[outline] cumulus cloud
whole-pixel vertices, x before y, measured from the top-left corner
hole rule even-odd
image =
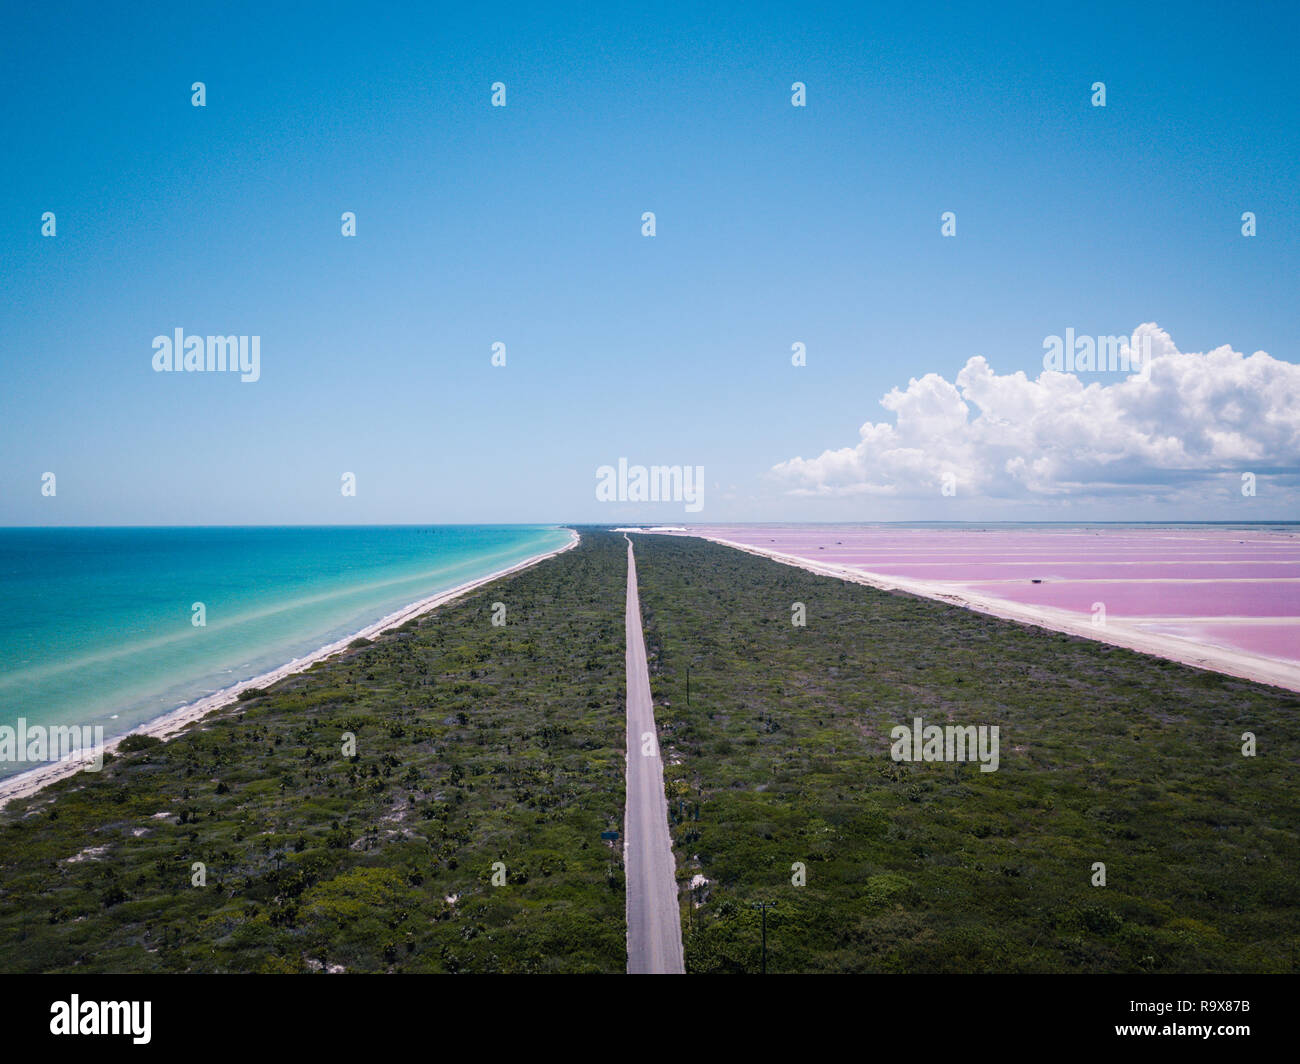
[[[1087,494],[1172,493],[1200,481],[1243,472],[1295,474],[1300,467],[1300,367],[1260,351],[1248,356],[1224,346],[1204,354],[1179,352],[1168,335],[1155,324],[1142,324],[1135,334],[1139,348],[1150,342],[1149,374],[1042,372],[1033,380],[1022,371],[1000,376],[983,356],[971,358],[952,382],[933,372],[891,391],[880,402],[894,420],[862,424],[857,443],[807,459],[798,456],[773,467],[772,473],[793,495],[862,495],[937,495],[947,473],[955,477],[960,494],[1015,498]]]

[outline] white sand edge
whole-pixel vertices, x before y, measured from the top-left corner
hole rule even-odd
[[[1091,618],[1060,609],[1023,604],[974,593],[952,585],[890,576],[848,567],[815,562],[808,559],[716,537],[687,532],[686,534],[813,572],[863,584],[883,590],[897,590],[1009,620],[1109,644],[1194,667],[1300,693],[1300,666],[1273,658],[1208,645],[1180,637],[1148,631],[1109,617],[1104,626],[1094,626]]]
[[[300,672],[345,649],[356,639],[372,637],[391,627],[397,626],[496,580],[535,565],[577,546],[580,541],[578,532],[570,530],[571,538],[566,544],[553,550],[527,558],[511,566],[413,603],[356,632],[275,669],[228,687],[170,711],[104,743],[104,753],[112,752],[122,740],[131,735],[153,736],[165,741],[204,716],[237,700],[240,693],[249,688],[267,686]],[[84,768],[84,762],[74,758],[40,766],[0,781],[0,808],[12,800],[29,797],[49,784],[75,774]]]

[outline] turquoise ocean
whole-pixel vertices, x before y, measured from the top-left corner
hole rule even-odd
[[[308,527],[110,528],[0,528],[0,724],[103,725],[108,739],[189,702],[275,668],[355,632],[405,606],[565,544],[571,533],[555,526]],[[193,625],[194,603],[204,604],[206,626]],[[0,763],[0,778],[32,766]]]

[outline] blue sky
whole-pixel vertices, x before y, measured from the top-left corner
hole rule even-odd
[[[1293,5],[1076,5],[1052,14],[1039,5],[853,5],[620,6],[135,5],[123,10],[56,3],[6,15],[3,35],[0,202],[0,525],[683,520],[682,505],[599,504],[594,470],[615,461],[704,466],[707,505],[693,520],[1296,519],[1297,427],[1252,404],[1296,387],[1300,98],[1294,58],[1300,19]],[[1042,372],[1043,337],[1059,333],[1124,334],[1155,322],[1180,353],[1268,351],[1270,366],[1182,361],[1157,403],[1099,401],[1049,418],[1040,404],[1026,461],[1071,451],[1069,432],[1044,443],[1044,423],[1116,416],[1094,433],[1142,437],[1123,453],[1070,470],[1054,459],[1031,486],[1005,480],[1005,449],[980,455],[987,427],[917,458],[935,468],[962,462],[956,497],[943,496],[895,455],[860,452],[853,468],[781,476],[773,467],[859,444],[859,425],[892,421],[880,398],[930,373],[951,384],[978,355],[999,375]],[[175,330],[261,336],[261,380],[153,372],[151,341]],[[1215,427],[1225,428],[1175,461],[1157,443],[1164,424]],[[1235,491],[1240,469],[1261,473],[1257,497]],[[957,237],[940,237],[940,214],[957,212]],[[356,211],[358,236],[340,236],[342,211]],[[57,236],[41,237],[41,212],[56,212]],[[807,84],[807,107],[790,106],[792,82]],[[1092,82],[1107,83],[1107,107],[1090,105]],[[507,84],[507,107],[489,106],[494,81]],[[342,472],[357,474],[356,498],[339,494]],[[489,365],[492,342],[507,344],[506,367]],[[808,365],[790,366],[792,342],[807,344]],[[206,83],[207,107],[191,107],[192,82]],[[1240,235],[1245,210],[1258,215],[1258,236]],[[57,473],[57,497],[41,497],[44,471]],[[657,235],[640,235],[645,210],[656,212]]]

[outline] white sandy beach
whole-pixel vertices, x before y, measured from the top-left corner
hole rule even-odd
[[[581,537],[572,531],[570,541],[554,550],[533,556],[506,568],[413,603],[356,632],[275,669],[231,686],[175,709],[130,731],[104,742],[105,753],[112,752],[127,735],[145,735],[167,740],[208,714],[237,700],[240,693],[247,689],[271,685],[347,648],[350,643],[361,638],[372,638],[385,630],[402,624],[496,580],[528,568],[577,546]],[[28,797],[51,783],[75,774],[83,769],[83,762],[74,759],[43,765],[0,781],[0,808],[13,799]]]
[[[993,616],[1106,643],[1195,667],[1294,691],[1300,691],[1300,668],[1291,663],[1138,628],[1112,618],[1103,626],[1094,626],[1089,618],[1063,610],[1008,601],[963,590],[955,591],[953,585],[872,573],[853,568],[816,562],[805,558],[687,531],[670,533],[690,535],[813,572],[863,584],[883,590],[897,590],[967,608]]]

